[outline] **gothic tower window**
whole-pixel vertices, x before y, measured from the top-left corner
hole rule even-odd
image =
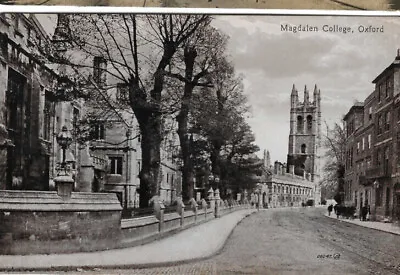
[[[308,115],[307,118],[307,130],[310,134],[312,131],[312,121],[313,119],[311,115]]]
[[[303,123],[303,118],[302,116],[298,116],[297,119],[297,132],[299,133],[303,133],[304,126]]]
[[[302,144],[301,147],[301,153],[305,154],[306,152],[306,144]]]

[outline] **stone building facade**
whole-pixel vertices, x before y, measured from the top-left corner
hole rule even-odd
[[[319,152],[321,144],[321,98],[320,91],[315,84],[313,99],[312,103],[309,98],[309,92],[306,86],[304,90],[304,101],[300,103],[297,88],[293,85],[291,96],[290,117],[290,130],[288,147],[287,168],[287,172],[302,176],[309,173],[311,177],[310,181],[319,182],[320,176],[320,152]],[[294,168],[294,172],[290,170]]]
[[[44,48],[51,40],[33,15],[26,16],[21,14],[0,14],[0,42],[1,46],[0,57],[0,165],[0,189],[49,190],[51,186],[51,178],[54,168],[54,154],[57,150],[53,133],[54,129],[57,128],[56,114],[60,111],[61,104],[55,101],[55,93],[58,82],[58,74],[40,58],[39,46]]]
[[[400,133],[398,125],[400,118],[399,97],[400,99],[400,50],[394,61],[371,82],[375,85],[374,91],[367,96],[363,103],[357,103],[351,108],[344,118],[347,138],[346,147],[345,202],[349,205],[356,205],[358,214],[362,206],[367,205],[371,208],[372,217],[377,220],[390,219],[400,220],[400,194],[399,173]]]
[[[282,207],[301,206],[310,201],[317,204],[320,204],[320,200],[318,196],[320,197],[320,193],[316,184],[310,180],[310,177],[306,178],[306,175],[300,176],[294,174],[292,169],[292,173],[286,173],[287,169],[286,164],[276,161],[272,167],[269,162],[269,153],[267,150],[264,154],[264,158],[263,175],[258,180],[258,194],[260,197],[261,204],[270,208]]]

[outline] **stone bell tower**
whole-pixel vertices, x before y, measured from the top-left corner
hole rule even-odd
[[[309,96],[309,92],[306,85],[304,89],[304,99],[302,103],[299,100],[298,92],[294,84],[293,86],[291,96],[290,119],[290,130],[287,162],[288,172],[294,169],[294,174],[302,176],[311,176],[309,179],[314,182],[318,182],[320,177],[320,158],[321,136],[321,96],[320,91],[315,84],[313,96],[313,100],[311,103]]]

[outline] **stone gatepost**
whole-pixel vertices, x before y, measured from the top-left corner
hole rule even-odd
[[[94,166],[93,159],[90,155],[89,146],[90,145],[86,144],[85,145],[80,151],[80,161],[79,180],[77,183],[77,191],[82,192],[91,192],[92,190],[92,184],[94,177]]]
[[[55,185],[57,189],[57,193],[63,200],[67,200],[71,198],[72,192],[74,185],[75,181],[74,180],[70,175],[66,174],[64,175],[60,175],[54,178]]]
[[[191,208],[192,210],[195,214],[195,221],[196,223],[197,219],[198,205],[195,199],[193,198],[191,199],[190,200]]]
[[[184,224],[184,216],[185,206],[181,197],[177,197],[177,209],[176,209],[178,214],[179,214],[181,218],[181,222],[180,223],[182,227]]]
[[[218,218],[220,217],[220,192],[218,188],[215,191],[215,197],[214,195],[215,205],[215,217]]]
[[[208,198],[210,205],[210,207],[213,211],[214,217],[215,215],[215,202],[214,191],[211,187],[210,190],[208,192]]]
[[[153,204],[153,208],[155,217],[159,220],[159,232],[163,232],[164,230],[164,213],[165,207],[163,203],[160,199],[160,198],[156,196],[152,198]]]
[[[204,199],[201,200],[202,207],[204,210],[205,215],[205,219],[207,219],[207,205],[208,207],[206,200]]]

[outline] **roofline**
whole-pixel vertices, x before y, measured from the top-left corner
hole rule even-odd
[[[358,105],[353,105],[345,115],[343,118],[343,120],[346,120],[347,117],[357,109],[364,109],[364,103],[362,106]]]
[[[400,67],[400,63],[398,63],[392,62],[389,66],[384,69],[372,82],[374,84],[376,84],[383,76],[384,75],[390,70],[397,67]]]

